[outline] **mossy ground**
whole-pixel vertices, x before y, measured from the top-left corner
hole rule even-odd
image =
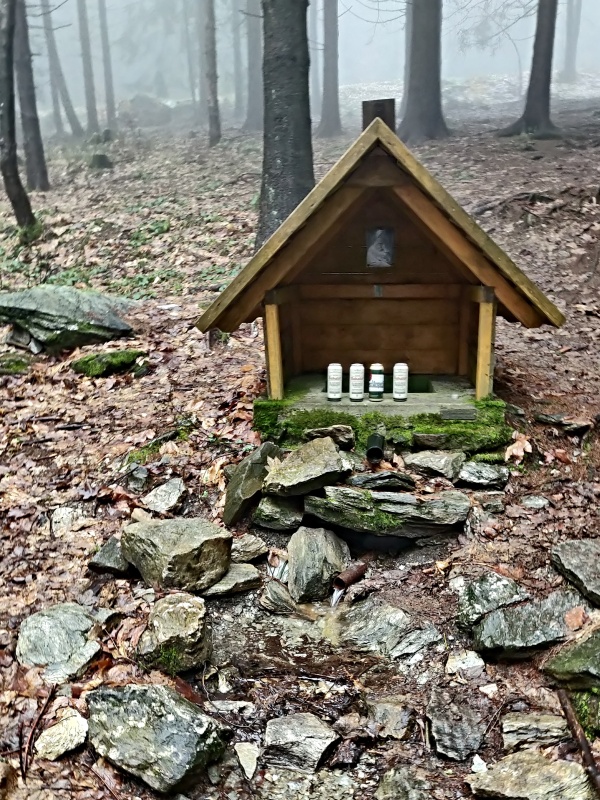
[[[128,349],[105,353],[93,353],[83,357],[75,361],[70,365],[75,372],[91,377],[106,377],[113,374],[126,371],[134,366],[137,360],[145,355],[144,351],[133,349]]]
[[[188,439],[189,435],[195,424],[191,419],[185,419],[180,422],[178,427],[163,434],[157,437],[146,445],[130,452],[126,457],[124,465],[128,466],[133,464],[142,465],[146,464],[154,456],[160,451],[160,449],[166,442],[175,440],[184,441]]]
[[[31,363],[29,358],[24,355],[8,353],[10,354],[0,355],[0,375],[16,375],[24,373],[27,371]]]

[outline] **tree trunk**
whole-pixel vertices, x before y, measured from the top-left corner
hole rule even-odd
[[[240,29],[242,18],[240,11],[240,7],[239,0],[232,0],[232,13],[231,24],[234,74],[234,115],[236,120],[241,120],[243,113],[243,75],[242,58]]]
[[[534,134],[541,138],[558,136],[557,130],[550,118],[550,107],[553,53],[558,6],[558,0],[539,0],[531,71],[524,113],[514,124],[499,132],[500,136],[511,136],[526,133]]]
[[[247,69],[248,83],[246,121],[243,129],[248,132],[262,131],[264,111],[262,62],[263,58],[263,43],[261,5],[261,0],[247,0],[246,12],[247,32]]]
[[[215,0],[203,0],[204,12],[204,34],[203,49],[205,54],[207,101],[209,137],[209,147],[215,146],[221,140],[221,125],[219,105],[218,90],[217,46],[216,33]]]
[[[53,70],[49,69],[49,79],[51,99],[55,132],[59,138],[63,138],[65,134],[60,101],[60,92],[56,80],[56,76]]]
[[[33,213],[29,199],[21,181],[18,169],[16,139],[14,69],[14,45],[16,18],[16,0],[1,0],[0,5],[0,94],[2,101],[0,105],[0,170],[3,177],[5,189],[19,226],[23,228],[31,228],[36,225],[36,219]]]
[[[406,96],[405,111],[397,133],[405,142],[416,142],[428,139],[446,138],[449,134],[443,115],[441,97],[441,41],[442,19],[442,0],[407,0],[412,3],[412,24],[409,60],[409,72]]]
[[[197,121],[199,117],[198,112],[196,88],[196,73],[194,59],[194,50],[190,34],[191,18],[189,4],[189,0],[182,0],[183,37],[186,54],[190,95],[192,101],[194,121]]]
[[[15,41],[14,45],[15,53],[15,69],[17,78],[23,135],[27,181],[28,188],[33,190],[47,191],[50,187],[46,162],[37,108],[36,95],[31,53],[27,15],[25,0],[17,0],[16,11]]]
[[[404,57],[403,95],[400,110],[400,119],[403,119],[406,113],[407,105],[409,77],[410,75],[410,64],[412,44],[413,14],[413,0],[407,0],[405,12],[405,31],[404,36],[405,40]]]
[[[316,117],[316,111],[322,102],[322,97],[320,77],[320,60],[319,55],[320,45],[320,41],[318,19],[318,0],[309,0],[308,22],[309,28],[310,86],[311,110],[315,109],[311,116]],[[328,0],[323,0],[326,6]]]
[[[62,68],[59,56],[51,20],[51,12],[49,0],[40,0],[49,64],[49,70],[51,83],[56,87],[61,99],[69,125],[71,129],[73,136],[80,138],[84,136],[84,131],[78,119],[73,106],[68,89]]]
[[[581,24],[582,0],[568,0],[567,11],[566,37],[563,70],[560,76],[561,83],[576,83],[578,79],[577,68],[577,50]]]
[[[323,69],[323,92],[320,123],[317,132],[318,137],[332,137],[342,134],[342,127],[340,114],[339,91],[339,51],[338,0],[324,0],[324,46]]]
[[[96,99],[92,59],[86,0],[77,0],[77,5],[79,28],[79,33],[81,48],[87,117],[87,133],[99,132],[99,126],[96,103]]]
[[[206,0],[197,0],[197,28],[198,50],[198,94],[199,98],[198,103],[200,122],[204,123],[208,117],[208,92],[207,69],[207,62],[205,49],[206,29],[206,9],[205,4]]]
[[[263,74],[264,90],[264,138],[262,179],[257,237],[257,246],[261,245],[281,224],[314,186],[309,89],[309,57],[307,33],[307,18],[308,0],[262,0],[264,40]]]
[[[108,128],[113,131],[117,129],[117,118],[112,63],[110,41],[109,36],[106,4],[106,0],[98,0],[101,39],[105,88],[106,118]]]

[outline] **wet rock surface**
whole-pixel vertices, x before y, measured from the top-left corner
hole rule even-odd
[[[293,534],[288,545],[289,570],[288,587],[291,596],[297,603],[323,599],[330,594],[333,577],[347,567],[351,559],[348,545],[331,532],[322,528],[307,528],[303,527]]]
[[[231,563],[228,572],[217,582],[201,592],[204,597],[214,597],[242,593],[262,586],[262,575],[257,568],[250,564],[244,563]]]
[[[266,494],[285,496],[294,496],[301,495],[335,483],[340,480],[346,468],[337,447],[331,438],[327,437],[313,440],[295,450],[284,460],[270,471],[265,480],[263,489]]]
[[[208,660],[211,650],[210,634],[207,628],[207,617],[206,608],[203,600],[192,595],[183,593],[169,595],[156,602],[150,614],[147,627],[140,639],[138,647],[138,654],[143,663],[149,667],[154,666],[170,674],[174,674],[202,666]]]
[[[459,624],[468,629],[490,612],[530,598],[529,593],[512,579],[501,576],[494,572],[487,572],[475,581],[466,581],[461,575],[451,582],[451,586],[459,597],[458,620]]]
[[[587,688],[600,687],[600,631],[596,631],[582,640],[567,645],[556,655],[548,660],[544,666],[544,671],[557,680],[575,688]]]
[[[573,540],[558,545],[553,549],[551,557],[553,565],[586,597],[596,605],[600,607],[600,540]]]
[[[282,450],[271,442],[264,442],[255,451],[241,461],[234,471],[226,490],[225,506],[223,512],[223,520],[226,525],[232,525],[244,515],[261,491],[269,466],[269,462],[282,457]]]
[[[520,749],[548,746],[570,738],[570,733],[564,717],[550,714],[509,713],[504,716],[501,723],[504,750],[510,752]]]
[[[264,757],[267,763],[274,766],[294,769],[303,772],[315,772],[332,746],[338,741],[339,737],[329,726],[313,714],[309,713],[298,713],[271,720],[267,723],[264,741]]]
[[[466,459],[465,454],[461,452],[427,450],[419,452],[405,455],[403,460],[407,468],[425,475],[440,476],[444,477],[451,481],[456,480]]]
[[[459,483],[469,486],[478,487],[495,488],[502,489],[508,482],[510,475],[508,467],[483,463],[475,461],[469,461],[464,464],[460,470],[458,477]]]
[[[483,742],[486,724],[484,719],[486,708],[482,702],[476,707],[470,698],[463,696],[455,696],[451,691],[442,689],[438,687],[432,693],[427,709],[427,716],[430,721],[431,733],[435,743],[436,752],[453,760],[462,761],[479,749]]]
[[[293,532],[301,525],[304,513],[301,502],[298,498],[292,498],[272,496],[265,496],[260,501],[253,515],[253,522],[260,527],[276,531]]]

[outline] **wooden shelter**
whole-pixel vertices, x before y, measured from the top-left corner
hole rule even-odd
[[[227,332],[262,315],[264,321],[269,397],[282,400],[287,380],[303,373],[324,373],[329,362],[341,362],[346,372],[352,362],[381,362],[387,372],[399,361],[408,363],[412,375],[465,376],[474,384],[478,400],[492,393],[496,315],[531,328],[547,324],[560,327],[565,317],[426,170],[379,117],[368,126],[351,147],[254,256],[249,263],[202,316],[197,325],[203,332],[216,327]]]

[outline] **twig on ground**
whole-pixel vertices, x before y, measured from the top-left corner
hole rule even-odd
[[[570,730],[581,752],[585,768],[599,798],[600,798],[600,771],[597,764],[584,731],[576,715],[567,691],[563,689],[558,689],[557,695],[566,718]]]
[[[33,724],[28,735],[23,753],[23,762],[21,766],[21,770],[23,781],[25,782],[27,773],[31,760],[35,734],[40,724],[42,719],[52,700],[57,689],[57,685],[53,684],[48,691],[48,695],[37,715],[34,720]]]

